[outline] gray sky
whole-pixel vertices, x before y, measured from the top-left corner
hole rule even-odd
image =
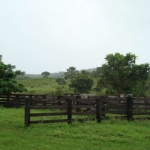
[[[94,68],[102,65],[105,61],[104,59],[107,54],[118,52],[124,54],[131,52],[137,55],[138,57],[137,63],[150,63],[150,53],[149,49],[150,41],[150,0],[0,0],[0,54],[2,54],[4,63],[9,64],[16,65],[17,68],[28,73],[39,74],[44,71],[54,72],[63,71],[72,66],[79,70],[84,69]]]

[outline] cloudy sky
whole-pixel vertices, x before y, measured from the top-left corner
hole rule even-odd
[[[28,74],[39,74],[44,71],[55,72],[64,71],[71,66],[75,66],[77,70],[93,68],[100,66],[106,61],[104,59],[107,54],[118,52],[124,54],[131,52],[137,55],[138,57],[137,63],[150,63],[150,0],[0,0],[0,54],[3,55],[3,59],[4,63],[9,64],[16,65],[17,69],[24,71]]]

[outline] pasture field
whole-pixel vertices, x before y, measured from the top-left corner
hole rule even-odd
[[[56,81],[56,79],[54,78],[28,78],[29,79],[17,80],[17,82],[22,84],[25,85],[25,86],[27,90],[28,91],[23,93],[30,94],[47,94],[51,95],[57,93],[55,92],[66,93],[70,93],[70,90],[68,86],[69,82],[68,80],[67,84],[60,88],[60,87]]]
[[[39,124],[31,125],[28,127],[24,127],[24,108],[14,109],[16,108],[9,108],[0,107],[0,150],[150,150],[150,121],[146,120],[141,120],[137,121],[137,120],[129,122],[125,120],[117,120],[113,118],[109,120],[104,120],[100,123],[96,123],[95,121],[81,123],[77,122],[73,122],[72,124],[63,123],[45,124]]]
[[[70,80],[66,80],[66,85],[61,86],[57,85],[59,84],[57,83],[55,78],[26,78],[28,79],[17,80],[17,82],[22,84],[26,86],[27,92],[23,92],[23,93],[30,94],[46,94],[48,95],[57,94],[59,93],[63,95],[65,93],[69,94],[73,94],[73,93],[72,89],[69,88]],[[93,89],[96,85],[96,79],[94,79],[94,82],[93,87],[91,91],[89,93],[101,95],[104,95],[105,91],[105,90],[100,91],[102,92],[97,92]]]

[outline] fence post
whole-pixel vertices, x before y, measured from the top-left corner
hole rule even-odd
[[[32,95],[33,94],[29,95],[29,99],[32,100]],[[31,100],[30,105],[34,105],[33,100],[32,102]]]
[[[100,98],[96,98],[96,118],[98,123],[102,122],[101,121],[101,102]]]
[[[105,108],[101,108],[101,111],[104,112],[105,112],[106,109]],[[106,105],[106,102],[104,102],[100,105],[102,105],[102,107]],[[104,117],[105,117],[105,113],[101,115],[103,116]]]
[[[106,107],[105,109],[106,102],[104,101],[105,97],[103,96],[100,97],[101,101],[101,116],[105,117],[105,113]]]
[[[18,104],[20,104],[19,99],[19,94],[17,94],[16,97],[16,108],[19,108],[20,105]]]
[[[132,97],[127,97],[127,103],[126,101],[127,105],[127,109],[126,116],[128,121],[131,121],[133,118],[133,102]]]
[[[41,96],[44,98],[42,99],[46,99],[46,95]],[[43,106],[46,106],[46,102],[43,102]]]
[[[69,125],[72,121],[72,100],[71,99],[67,99],[68,103],[68,123]]]
[[[76,112],[81,112],[81,108],[76,108]],[[81,102],[79,101],[75,103],[77,104],[75,105],[80,106]],[[78,96],[76,96],[76,99],[80,99],[80,97]]]
[[[28,126],[30,125],[30,99],[25,99],[25,125]]]
[[[7,94],[7,98],[6,107],[8,107],[9,109],[10,105],[10,98],[9,100],[10,96],[11,95]]]

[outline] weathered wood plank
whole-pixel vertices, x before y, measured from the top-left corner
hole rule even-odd
[[[123,108],[121,109],[126,109],[126,105],[117,105],[119,106],[111,105],[102,105],[101,108],[112,109],[118,109]]]
[[[57,112],[53,113],[30,113],[30,117],[34,117],[43,116],[56,116],[67,115],[67,112]]]
[[[72,105],[73,110],[74,109],[79,108],[96,108],[96,106],[88,105]]]
[[[53,123],[66,122],[69,120],[67,119],[59,119],[57,120],[42,120],[30,121],[30,124],[45,123]]]
[[[61,105],[63,106],[60,105],[58,106],[30,106],[30,109],[57,109],[62,108],[66,109],[67,107],[67,105]]]
[[[96,113],[96,111],[92,112],[72,112],[72,115],[95,115]]]
[[[126,110],[105,110],[104,113],[107,114],[107,113],[110,114],[121,114],[119,113],[123,114],[126,114]]]
[[[150,115],[150,112],[133,112],[133,115]]]
[[[95,121],[97,119],[95,118],[81,118],[83,119],[80,118],[78,119],[72,119],[72,121],[76,121],[80,122],[89,121],[90,120],[91,121]]]

